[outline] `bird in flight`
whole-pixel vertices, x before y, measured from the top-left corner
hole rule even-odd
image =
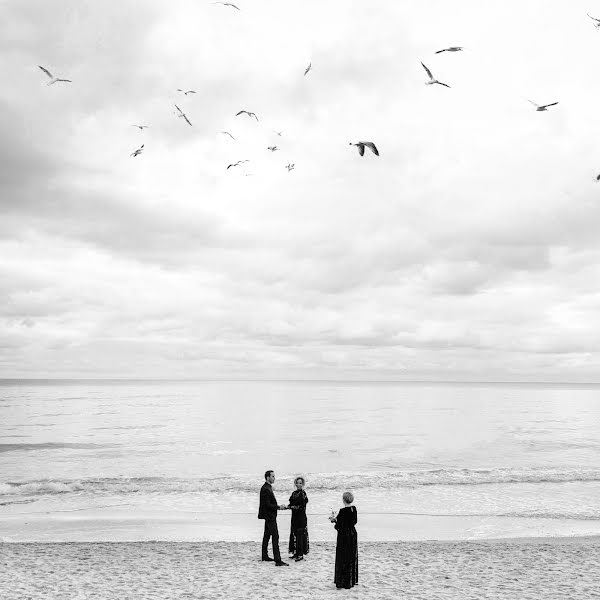
[[[353,145],[357,146],[360,156],[364,156],[365,147],[367,147],[377,156],[379,156],[379,152],[377,148],[373,142],[364,142],[360,141],[357,143],[351,143],[348,145]]]
[[[141,130],[142,130],[149,127],[148,125],[142,125],[134,124],[131,126],[136,127]]]
[[[600,174],[598,174],[595,179],[596,181],[600,181]]]
[[[276,146],[270,146],[266,148],[272,152],[279,150],[277,149],[279,148],[275,145]]]
[[[295,163],[288,163],[285,167],[288,171],[289,172],[295,168]]]
[[[554,102],[549,104],[543,105],[539,105],[534,102],[530,100],[528,100],[529,102],[535,106],[536,106],[536,111],[546,111],[548,107],[553,106],[558,104],[558,102]]]
[[[228,135],[231,139],[235,140],[235,138],[232,134],[227,131],[221,131],[222,134]]]
[[[450,47],[439,50],[434,53],[438,54],[444,52],[458,52],[463,50],[464,48],[462,47],[457,46],[453,47]]]
[[[430,85],[437,84],[450,88],[450,86],[442,82],[441,82],[434,78],[430,70],[421,62],[422,65],[426,72],[429,77],[429,81],[426,82],[426,85]]]
[[[179,114],[176,116],[184,118],[187,123],[191,126],[192,126],[192,124],[187,117],[180,108],[176,105],[174,105],[177,110]]]
[[[594,25],[596,28],[600,28],[600,19],[598,19],[588,14],[590,13],[586,13],[588,17],[594,21]]]
[[[277,134],[275,135],[282,136],[283,130],[281,131],[275,131],[273,132]]]
[[[52,85],[58,82],[72,82],[71,80],[55,77],[45,68],[39,65],[37,66],[50,78],[50,82],[47,83],[48,86]]]
[[[129,155],[132,157],[136,157],[140,154],[141,154],[144,148],[144,144],[142,144],[140,148],[137,149]]]
[[[225,2],[213,2],[213,4],[220,4],[224,6],[229,6],[238,10],[240,10],[240,8],[234,4],[233,3]]]
[[[187,91],[178,88],[177,90],[178,92],[182,92],[187,96],[189,94],[194,94],[197,92],[193,90],[187,90]]]
[[[312,67],[312,63],[310,62],[308,66],[306,68],[304,72],[304,76],[306,76],[309,71],[310,71]]]
[[[243,159],[245,160],[240,160],[235,163],[232,163],[227,166],[227,170],[231,167],[235,167],[240,165],[245,162],[249,162],[249,159]]]
[[[236,116],[238,116],[242,114],[246,114],[250,117],[254,117],[258,122],[258,119],[255,113],[245,110],[240,110],[237,114],[236,112]]]

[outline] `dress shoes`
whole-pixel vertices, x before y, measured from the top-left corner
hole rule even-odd
[[[274,560],[273,558],[266,556],[268,557],[264,557],[263,556],[262,561],[266,561],[273,562]]]
[[[280,562],[275,562],[275,566],[289,566],[288,563],[282,562],[284,561],[278,561]]]

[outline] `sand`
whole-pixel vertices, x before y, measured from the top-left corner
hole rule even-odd
[[[600,537],[588,538],[547,538],[473,542],[359,542],[359,584],[351,590],[337,590],[333,584],[334,546],[331,542],[312,543],[310,553],[304,561],[282,568],[260,561],[260,544],[255,542],[178,542],[0,543],[0,595],[2,600],[65,599],[221,599],[324,599],[341,597],[371,599],[504,599],[508,600],[600,598]]]

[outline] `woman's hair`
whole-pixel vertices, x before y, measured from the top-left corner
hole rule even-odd
[[[300,476],[299,476],[294,479],[294,484],[295,484],[300,480],[302,481],[303,485],[305,485],[305,481],[304,477]]]
[[[349,504],[353,502],[354,501],[354,497],[352,493],[348,491],[347,491],[342,494],[343,501]]]

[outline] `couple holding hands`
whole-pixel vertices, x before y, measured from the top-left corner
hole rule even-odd
[[[309,551],[309,541],[307,525],[306,507],[308,500],[304,487],[305,481],[303,477],[296,477],[294,481],[296,489],[292,492],[287,505],[277,503],[272,487],[275,480],[274,470],[269,470],[264,473],[265,482],[261,488],[258,518],[265,521],[262,545],[262,561],[273,561],[276,566],[289,566],[281,558],[279,547],[279,535],[277,523],[277,510],[292,510],[289,544],[290,558],[294,558],[296,562],[300,562]],[[345,492],[342,497],[345,505],[336,515],[333,510],[329,518],[337,531],[337,538],[334,582],[337,588],[350,588],[358,582],[358,557],[356,525],[357,521],[357,512],[353,504],[354,497],[351,492]],[[272,539],[273,554],[274,558],[268,556],[268,539]]]

